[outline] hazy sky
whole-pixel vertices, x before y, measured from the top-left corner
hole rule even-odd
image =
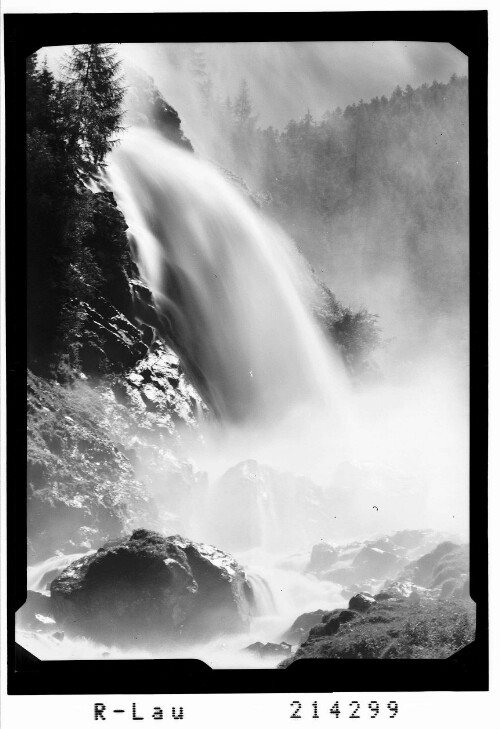
[[[354,41],[350,42],[297,42],[213,43],[198,45],[206,54],[208,71],[218,93],[223,99],[228,95],[234,97],[242,78],[247,78],[260,126],[274,125],[281,128],[292,118],[301,118],[309,108],[314,117],[321,116],[325,110],[382,95],[389,95],[397,84],[404,88],[408,83],[414,87],[426,82],[447,81],[454,72],[460,75],[467,74],[468,62],[464,54],[448,43],[416,42],[375,42]],[[122,44],[119,49],[125,58],[141,66],[154,77],[169,102],[175,105],[183,70],[188,68],[186,48],[189,44]]]
[[[425,82],[447,81],[453,73],[464,76],[468,71],[468,60],[464,54],[449,43],[389,41],[367,42],[363,41],[333,42],[291,42],[213,43],[197,44],[205,53],[209,73],[219,97],[236,96],[242,77],[247,79],[259,126],[272,125],[282,129],[291,118],[301,118],[309,108],[314,117],[320,117],[325,111],[384,94],[389,95],[398,83],[403,88],[408,84],[415,87]],[[141,67],[152,76],[167,100],[182,114],[193,80],[190,71],[190,44],[121,44],[117,47],[124,59]],[[54,63],[68,48],[55,47],[41,50],[40,56],[48,55],[49,62]]]

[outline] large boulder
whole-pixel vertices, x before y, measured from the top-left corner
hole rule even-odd
[[[351,598],[349,602],[349,609],[359,612],[367,612],[372,606],[376,602],[373,596],[367,594],[359,593]]]
[[[51,599],[54,616],[60,626],[70,633],[90,637],[110,645],[152,647],[170,642],[209,639],[216,635],[244,630],[247,626],[253,602],[253,593],[242,568],[227,554],[213,547],[192,542],[179,536],[165,537],[152,531],[138,529],[130,537],[112,541],[93,554],[79,559],[62,572],[51,584]]]

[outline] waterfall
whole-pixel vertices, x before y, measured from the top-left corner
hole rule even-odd
[[[257,616],[266,616],[276,614],[276,606],[272,591],[267,580],[257,573],[249,572],[247,576],[252,588],[255,600],[255,612]]]
[[[125,216],[140,272],[153,291],[156,306],[164,325],[164,334],[179,354],[190,376],[214,411],[226,422],[274,419],[290,408],[307,400],[338,406],[344,384],[341,367],[313,319],[310,310],[315,291],[313,279],[294,246],[279,227],[269,221],[212,166],[170,143],[152,130],[131,129],[109,157],[108,178],[118,203]]]

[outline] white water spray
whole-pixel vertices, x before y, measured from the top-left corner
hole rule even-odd
[[[181,150],[150,130],[131,130],[110,157],[109,179],[119,205],[124,212],[136,250],[141,273],[153,291],[156,305],[165,322],[165,330],[197,386],[223,421],[273,420],[301,402],[312,401],[340,410],[346,383],[342,368],[317,327],[308,309],[308,302],[314,294],[314,285],[305,265],[283,231],[266,219],[210,165]]]

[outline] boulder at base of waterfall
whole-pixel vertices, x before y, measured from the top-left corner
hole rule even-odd
[[[109,645],[154,647],[166,642],[210,639],[216,635],[241,631],[247,628],[254,597],[252,589],[241,566],[229,555],[211,546],[192,542],[179,536],[166,537],[151,531],[139,528],[128,538],[113,540],[97,551],[72,563],[51,583],[51,599],[54,615],[59,625],[68,633],[90,637]]]
[[[349,602],[349,609],[354,610],[358,612],[367,612],[370,608],[375,602],[375,600],[373,596],[367,594],[359,593],[351,598]]]
[[[307,636],[311,628],[321,622],[325,615],[330,615],[331,611],[330,611],[320,609],[300,615],[283,635],[281,639],[294,645],[300,644]]]

